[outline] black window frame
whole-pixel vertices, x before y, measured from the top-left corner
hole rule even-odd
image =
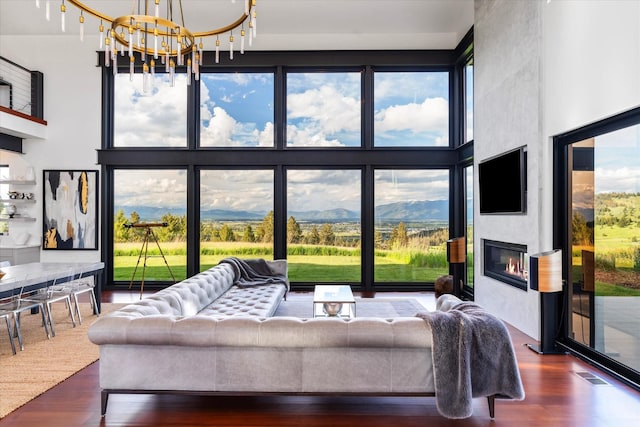
[[[102,147],[98,152],[98,163],[103,168],[102,199],[101,250],[107,289],[128,286],[129,282],[113,283],[113,171],[120,168],[133,169],[181,168],[187,170],[187,277],[199,271],[199,176],[199,169],[220,168],[247,169],[274,169],[274,258],[286,258],[286,168],[329,168],[362,169],[362,271],[360,284],[354,284],[354,290],[363,292],[433,290],[433,283],[394,283],[374,284],[374,259],[373,178],[375,168],[418,169],[446,169],[450,171],[450,236],[464,231],[464,189],[463,166],[473,161],[473,144],[463,144],[461,134],[464,118],[464,92],[461,79],[464,63],[461,59],[470,52],[473,36],[471,30],[454,50],[344,51],[249,51],[231,61],[221,58],[221,64],[212,64],[212,54],[206,55],[200,72],[274,72],[274,147],[199,147],[199,84],[188,85],[187,147],[155,148],[113,147],[113,106],[114,80],[111,68],[102,67],[103,91]],[[447,71],[449,75],[449,147],[373,147],[373,79],[376,71]],[[362,145],[358,147],[287,147],[285,131],[286,119],[286,72],[352,71],[356,69],[362,73]],[[292,283],[292,290],[306,290],[313,287],[311,283]],[[119,72],[128,72],[129,58],[119,59]],[[149,288],[168,286],[169,283],[144,283]],[[103,56],[99,52],[99,65],[104,65]]]

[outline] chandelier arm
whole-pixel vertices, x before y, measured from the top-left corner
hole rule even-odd
[[[176,37],[170,31],[159,29],[163,27],[172,29],[178,27],[174,22],[161,18],[157,18],[145,15],[126,15],[114,19],[112,22],[112,34],[117,41],[124,46],[128,48],[129,44],[127,39],[122,37],[117,30],[119,27],[128,28],[132,18],[134,22],[152,24],[158,23],[158,35],[170,38]],[[181,34],[188,42],[182,49],[182,53],[186,54],[192,52],[195,48],[195,34],[191,33],[187,28],[181,26]],[[153,49],[149,48],[146,47],[132,46],[133,50],[149,54],[153,54]],[[143,33],[153,35],[153,30],[141,27],[140,30]],[[171,48],[168,55],[175,56],[178,54],[177,50]]]
[[[253,6],[252,6],[250,2],[250,7],[248,15],[243,12],[241,16],[234,22],[224,27],[221,27],[217,29],[207,31],[199,32],[194,32],[193,34],[196,38],[201,37],[207,37],[222,34],[234,29],[242,24],[245,20],[251,16],[251,10]]]
[[[70,3],[87,13],[99,19],[110,22],[113,22],[114,18],[103,13],[95,10],[87,6],[80,1],[74,0],[66,0]]]

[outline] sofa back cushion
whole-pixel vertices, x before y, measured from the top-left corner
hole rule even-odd
[[[138,317],[154,315],[189,316],[195,315],[226,292],[234,284],[234,272],[232,266],[228,264],[219,264],[147,297],[139,302],[125,307],[120,310]]]

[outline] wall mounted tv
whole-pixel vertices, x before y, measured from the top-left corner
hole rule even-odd
[[[480,162],[478,166],[479,184],[480,214],[522,214],[526,212],[527,197],[526,170],[526,147],[519,148]]]

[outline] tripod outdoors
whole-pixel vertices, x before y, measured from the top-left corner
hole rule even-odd
[[[131,289],[141,259],[144,258],[140,288],[140,299],[142,299],[144,284],[145,273],[147,265],[147,258],[158,257],[158,255],[148,255],[148,249],[150,237],[155,241],[156,245],[165,264],[175,284],[175,278],[163,252],[160,246],[157,238],[152,228],[155,227],[167,227],[168,223],[134,223],[132,224],[126,224],[125,227],[130,228],[145,228],[145,234],[139,256],[135,267],[133,273],[129,287]]]

